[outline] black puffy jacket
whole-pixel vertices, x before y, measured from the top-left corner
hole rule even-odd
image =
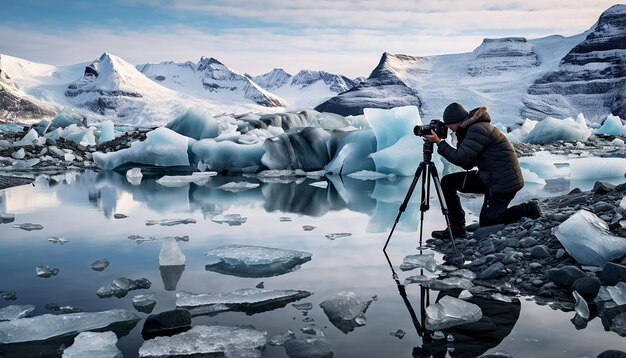
[[[479,107],[470,111],[468,118],[461,123],[457,131],[458,144],[456,149],[443,141],[438,146],[438,153],[454,164],[468,170],[476,166],[479,170],[479,175],[483,183],[493,192],[517,192],[525,185],[517,156],[512,145],[500,130],[491,124],[491,120],[486,107]]]

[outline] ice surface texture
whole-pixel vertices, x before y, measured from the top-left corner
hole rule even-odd
[[[121,358],[122,354],[116,345],[118,340],[116,334],[110,331],[101,333],[93,332],[84,332],[75,337],[73,345],[63,351],[62,358],[83,358],[87,357],[92,358]]]
[[[567,118],[560,120],[552,117],[548,117],[537,123],[531,131],[524,137],[523,141],[527,143],[538,144],[545,144],[558,140],[585,141],[591,135],[591,131],[587,126],[583,116],[580,116],[575,120],[571,118]]]
[[[601,266],[608,262],[620,257],[626,253],[626,238],[623,238],[610,235],[607,223],[589,211],[583,210],[579,210],[568,219],[562,223],[554,230],[554,234],[565,248],[569,255],[582,265]]]
[[[168,266],[185,265],[185,256],[179,247],[175,238],[173,237],[164,237],[163,242],[159,256],[159,265],[164,266]]]
[[[196,307],[202,307],[202,310],[192,310],[193,315],[195,311],[200,314],[213,314],[225,311],[240,311],[245,312],[249,315],[282,307],[291,302],[310,296],[310,292],[299,290],[272,290],[253,288],[255,289],[241,289],[228,293],[217,293],[195,294],[184,292],[177,292],[177,298],[176,303],[177,307],[189,308]]]
[[[207,265],[205,270],[241,277],[268,277],[281,275],[299,269],[301,264],[311,260],[312,254],[308,252],[301,251],[287,250],[265,247],[233,244],[210,250],[206,254],[212,263]]]
[[[477,322],[482,318],[482,311],[479,306],[450,296],[445,296],[438,301],[438,302],[426,307],[426,320],[425,327],[430,330],[439,330],[452,327],[461,324]]]
[[[28,313],[32,312],[36,307],[32,305],[11,305],[0,309],[0,321],[10,321],[25,317]]]
[[[39,316],[27,318],[23,318],[11,321],[0,322],[0,343],[3,344],[34,341],[42,340],[67,334],[103,328],[113,323],[122,322],[137,322],[140,318],[130,311],[123,309],[114,309],[108,311],[85,313],[76,313],[60,315],[55,315],[47,314]]]
[[[261,357],[263,349],[267,341],[266,332],[262,332],[252,328],[219,326],[195,326],[191,330],[169,337],[158,337],[144,342],[139,351],[139,357],[155,357],[193,355],[198,355],[202,354],[228,357],[244,357],[248,358]]]
[[[345,333],[353,331],[356,327],[365,325],[366,320],[364,314],[371,303],[373,299],[365,299],[356,295],[354,292],[342,291],[335,296],[320,303],[320,306],[333,325]]]

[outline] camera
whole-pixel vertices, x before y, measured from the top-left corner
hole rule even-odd
[[[445,124],[445,123],[439,120],[431,120],[429,124],[423,125],[419,125],[414,127],[414,135],[419,136],[430,135],[432,130],[441,139],[445,139],[447,136],[448,129]]]

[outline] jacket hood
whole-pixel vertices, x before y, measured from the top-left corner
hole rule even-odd
[[[480,106],[470,111],[467,119],[460,123],[460,128],[467,128],[471,125],[478,122],[491,122],[491,118],[487,112],[487,106]]]

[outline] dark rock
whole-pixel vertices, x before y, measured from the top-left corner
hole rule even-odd
[[[600,280],[596,277],[584,277],[582,278],[576,279],[573,283],[571,287],[571,291],[576,291],[582,296],[587,299],[592,299],[596,297],[601,286]]]
[[[576,266],[566,266],[556,269],[552,269],[548,271],[548,278],[560,286],[570,288],[574,281],[580,278],[586,277],[586,274]]]
[[[573,194],[577,194],[582,193],[582,190],[578,188],[575,188],[571,190],[568,194],[569,195]]]
[[[626,266],[615,263],[609,262],[604,265],[601,273],[599,276],[600,280],[605,284],[611,286],[615,285],[619,282],[626,282]]]
[[[474,232],[480,228],[479,223],[475,222],[466,226],[466,230],[469,232]]]
[[[503,224],[497,224],[499,225],[495,225],[483,227],[479,227],[474,233],[474,238],[479,239],[483,238],[488,237],[492,234],[494,234],[503,229],[506,226]]]
[[[617,350],[606,350],[598,355],[597,358],[626,358],[626,352],[621,351]]]
[[[481,241],[478,250],[482,255],[487,255],[491,254],[495,252],[495,249],[494,244],[492,239],[487,238],[482,240]]]
[[[509,265],[514,263],[517,262],[517,252],[511,251],[507,253],[506,254],[502,260],[502,263],[506,265]]]
[[[540,245],[533,247],[530,251],[532,257],[539,259],[550,257],[550,255],[548,251],[548,248],[544,245]]]
[[[615,190],[620,192],[622,191],[626,191],[626,183],[624,183],[617,185],[615,188]]]
[[[614,190],[615,189],[615,185],[605,182],[597,181],[594,185],[592,192],[596,194],[605,194]]]
[[[499,250],[501,251],[505,248],[508,247],[513,248],[517,248],[521,247],[520,240],[514,237],[509,237],[500,241],[497,245]]]
[[[146,340],[157,336],[165,336],[180,333],[186,331],[191,328],[191,315],[189,311],[182,309],[174,309],[176,310],[162,312],[158,314],[149,316],[145,321],[142,331],[142,335]]]
[[[610,328],[615,318],[619,315],[626,313],[626,305],[620,305],[615,307],[607,309],[602,310],[599,315],[602,323],[606,331],[611,330]]]
[[[526,248],[528,248],[537,245],[537,243],[538,243],[536,239],[529,237],[527,237],[522,239],[521,238],[520,243],[521,247]]]
[[[596,202],[598,203],[594,204],[592,208],[593,212],[597,214],[598,213],[606,211],[612,210],[616,207],[615,206],[605,202]]]
[[[497,278],[502,276],[502,272],[504,269],[504,265],[500,262],[498,262],[493,264],[486,269],[481,272],[478,276],[479,279],[486,280]]]

